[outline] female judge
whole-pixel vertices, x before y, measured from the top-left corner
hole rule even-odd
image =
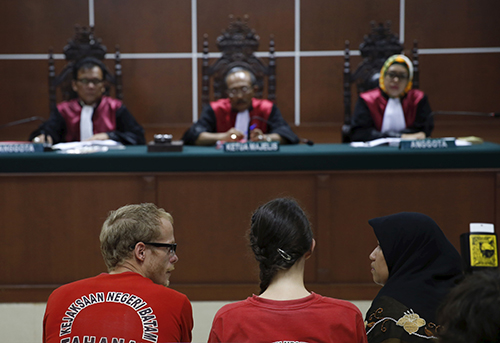
[[[372,226],[379,243],[370,255],[373,281],[383,286],[374,300],[366,316],[366,328],[369,343],[390,342],[404,342],[413,343],[428,342],[435,337],[440,324],[436,322],[436,310],[449,291],[462,278],[461,257],[434,221],[428,216],[418,213],[404,212],[370,220],[368,224]]]
[[[422,139],[430,136],[434,126],[431,110],[427,97],[423,92],[417,89],[412,89],[413,69],[411,61],[405,55],[393,55],[386,60],[380,72],[379,85],[376,89],[361,93],[356,104],[351,124],[351,141],[368,141],[380,138],[391,137],[400,137],[404,139]]]
[[[245,300],[226,305],[219,310],[215,316],[209,338],[209,342],[358,342],[367,342],[361,313],[354,305],[346,301],[325,297],[307,290],[304,285],[304,269],[306,261],[314,251],[315,241],[306,215],[294,200],[281,198],[273,200],[258,208],[252,217],[249,237],[252,250],[260,266],[260,294],[251,296]]]

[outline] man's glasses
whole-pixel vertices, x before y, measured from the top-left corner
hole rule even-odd
[[[232,89],[228,89],[227,94],[228,92],[229,97],[234,97],[241,94],[243,95],[248,94],[251,90],[251,88],[246,86],[238,89],[234,88]]]
[[[103,81],[103,80],[95,78],[93,79],[81,78],[83,79],[78,79],[77,81],[85,85],[89,85],[91,83],[96,86],[102,83]]]
[[[176,253],[177,244],[175,243],[165,243],[147,242],[143,242],[144,244],[153,246],[158,247],[163,247],[167,248],[168,253],[169,251],[170,256],[174,256]]]
[[[396,78],[403,81],[407,79],[408,79],[408,75],[403,73],[389,72],[388,73],[387,71],[386,76],[393,80]]]

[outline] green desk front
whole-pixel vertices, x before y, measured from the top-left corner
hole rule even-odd
[[[452,243],[459,248],[459,234],[467,231],[470,222],[488,222],[500,225],[500,145],[486,143],[482,145],[454,149],[426,151],[403,151],[390,147],[355,149],[346,145],[284,146],[276,153],[228,153],[208,147],[184,147],[183,153],[147,153],[145,146],[88,155],[67,155],[50,153],[0,155],[0,234],[3,244],[0,254],[3,264],[0,286],[0,301],[44,301],[55,286],[106,271],[99,250],[99,232],[108,212],[126,204],[152,201],[173,214],[179,260],[171,279],[171,287],[185,293],[193,300],[238,300],[258,292],[258,267],[249,250],[245,236],[252,212],[261,204],[276,197],[286,196],[295,197],[308,213],[317,242],[316,250],[306,265],[307,288],[318,293],[346,299],[372,299],[380,288],[372,283],[368,256],[377,241],[367,221],[371,218],[401,211],[423,212],[435,219]]]
[[[465,168],[500,168],[500,145],[493,143],[485,143],[480,145],[439,150],[400,150],[395,147],[353,148],[346,144],[319,144],[312,146],[303,145],[289,146],[281,146],[279,152],[245,153],[230,153],[211,147],[199,147],[185,146],[183,152],[174,153],[148,153],[146,146],[136,146],[128,147],[124,150],[111,150],[107,152],[82,155],[71,155],[52,152],[25,154],[0,154],[0,173],[39,172],[162,172],[269,171],[367,170]]]

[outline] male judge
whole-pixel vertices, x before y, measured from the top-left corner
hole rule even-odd
[[[276,141],[287,144],[299,144],[299,139],[282,117],[281,112],[271,101],[253,98],[256,87],[255,77],[249,70],[239,67],[235,67],[228,72],[225,79],[228,97],[211,103],[203,109],[200,119],[187,131],[182,138],[185,144],[204,145],[212,145],[219,141],[231,142],[244,140],[257,141]]]
[[[153,204],[128,205],[111,212],[103,225],[100,235],[101,251],[109,272],[61,286],[52,293],[48,300],[43,321],[43,343],[106,342],[191,342],[193,325],[192,308],[188,298],[183,294],[168,288],[170,275],[174,269],[174,265],[178,260],[171,215]]]
[[[55,144],[63,142],[94,140],[114,140],[127,145],[145,144],[144,131],[121,101],[104,95],[106,78],[106,68],[102,62],[95,58],[88,57],[76,62],[73,71],[72,89],[77,94],[77,98],[60,103],[52,112],[49,119],[30,135],[30,140],[37,142],[45,142],[46,136],[48,143]]]

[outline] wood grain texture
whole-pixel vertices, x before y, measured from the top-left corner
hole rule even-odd
[[[55,47],[66,44],[68,38],[73,35],[75,24],[88,25],[89,16],[88,11],[88,0],[78,0],[70,1],[62,0],[44,1],[22,0],[14,1],[3,1],[0,13],[0,40],[2,43],[0,47],[0,53],[7,54],[34,53],[47,53],[49,46]]]
[[[115,44],[119,44],[123,53],[155,53],[178,52],[189,52],[191,48],[190,38],[191,34],[191,0],[166,1],[162,0],[150,0],[138,2],[133,0],[106,0],[102,1],[95,1],[95,25],[103,42],[109,42],[109,48],[113,48]]]
[[[376,244],[376,239],[367,221],[372,218],[402,211],[413,211],[427,214],[435,220],[455,247],[459,250],[459,234],[468,231],[469,222],[499,222],[498,171],[465,170],[375,171],[315,172],[261,172],[101,174],[0,175],[0,215],[3,219],[0,236],[7,244],[0,253],[0,258],[9,262],[3,267],[0,288],[0,302],[42,301],[56,286],[103,272],[105,268],[99,249],[98,234],[108,212],[126,204],[154,201],[173,215],[179,260],[172,278],[172,287],[185,292],[191,300],[238,300],[258,291],[259,272],[246,238],[252,213],[260,205],[276,197],[293,196],[308,214],[317,243],[315,252],[306,264],[306,281],[312,291],[353,300],[370,300],[377,289],[372,283],[368,256]]]
[[[353,49],[357,49],[358,46],[363,40],[364,35],[370,31],[370,21],[381,22],[391,21],[392,25],[392,30],[397,33],[399,32],[399,0],[354,1],[344,0],[339,1],[319,0],[301,0],[301,50],[343,50],[345,40],[349,40],[353,44]]]
[[[406,41],[411,42],[417,38],[420,48],[459,48],[482,47],[500,47],[500,32],[498,28],[498,15],[500,11],[500,2],[493,0],[476,1],[472,0],[460,0],[449,2],[445,1],[419,0],[406,0]]]

